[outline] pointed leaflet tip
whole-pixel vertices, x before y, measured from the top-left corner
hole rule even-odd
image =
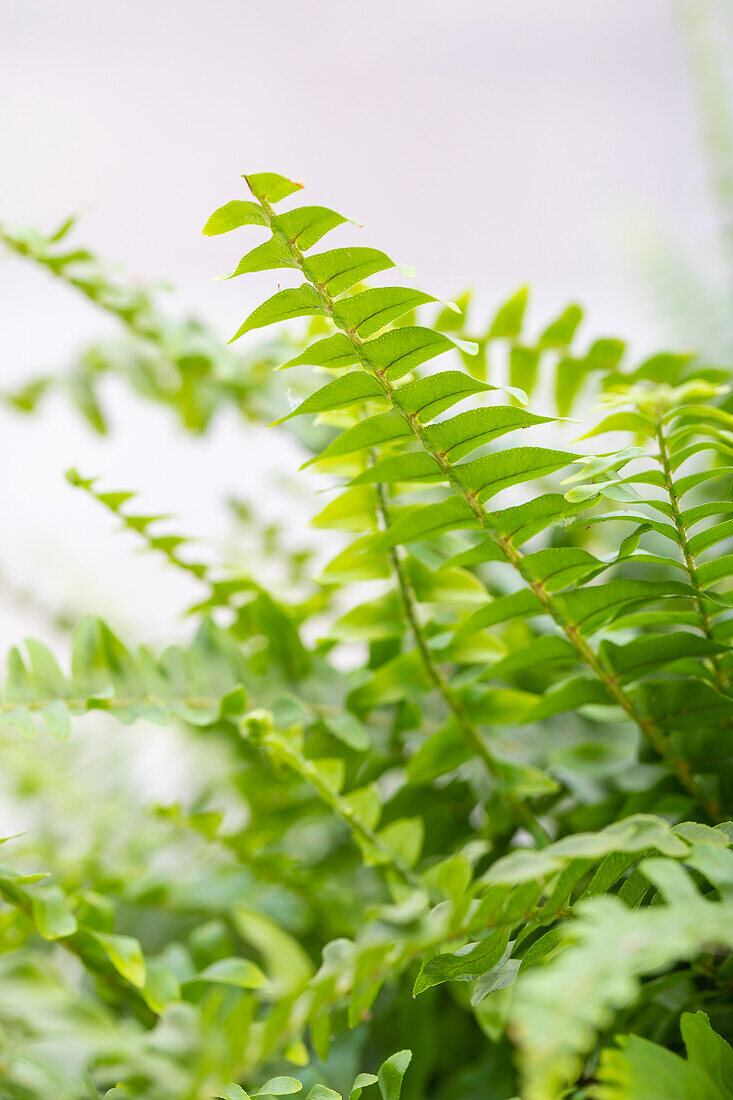
[[[449,335],[448,339],[460,350],[469,355],[475,356],[474,355],[478,354],[479,346],[477,342],[459,339]]]
[[[83,478],[75,467],[71,467],[65,471],[65,478],[70,485],[78,488],[91,489],[98,478]]]
[[[526,392],[521,388],[510,386],[504,386],[499,388],[516,399],[521,404],[526,407],[529,403],[529,398]]]

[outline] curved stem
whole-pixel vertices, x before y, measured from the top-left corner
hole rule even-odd
[[[347,799],[325,781],[322,774],[314,763],[299,752],[273,729],[264,733],[262,742],[280,762],[287,764],[298,775],[312,786],[321,799],[348,827],[361,851],[369,854],[373,863],[403,884],[412,888],[421,886],[418,878],[409,868],[362,819]],[[246,727],[242,734],[246,736]]]
[[[656,437],[659,450],[658,459],[662,469],[665,485],[672,511],[672,518],[678,534],[678,542],[683,555],[685,568],[691,585],[697,593],[694,599],[700,623],[700,630],[707,639],[713,640],[712,622],[705,603],[705,594],[699,579],[696,561],[682,516],[679,498],[674,480],[670,456],[662,422],[658,421],[656,431]],[[709,666],[713,674],[716,685],[723,694],[730,690],[730,682],[717,657],[713,655],[709,661]]]
[[[428,677],[441,696],[453,716],[464,739],[473,753],[482,760],[488,772],[500,783],[502,779],[501,764],[493,754],[478,731],[460,698],[456,695],[430,650],[425,633],[419,619],[414,592],[405,568],[403,560],[398,547],[391,547],[389,551],[390,562],[397,581],[404,612]],[[548,833],[523,800],[509,793],[499,790],[499,796],[513,815],[530,833],[539,847],[544,847],[551,841]],[[389,510],[384,483],[377,483],[378,512],[384,529],[389,528]]]

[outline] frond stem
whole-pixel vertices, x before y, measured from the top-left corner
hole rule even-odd
[[[460,698],[456,695],[430,650],[426,636],[418,614],[414,592],[398,547],[390,547],[389,558],[398,586],[405,616],[428,677],[441,696],[453,716],[464,739],[473,753],[482,760],[488,772],[501,784],[501,763],[495,757],[476,728]],[[524,800],[499,789],[499,796],[513,815],[530,833],[539,847],[546,847],[551,838]],[[378,510],[383,529],[389,529],[389,507],[384,483],[377,483]]]
[[[655,433],[659,451],[658,460],[661,466],[667,493],[672,511],[672,517],[678,536],[679,545],[683,555],[685,568],[691,585],[696,591],[694,599],[702,633],[708,640],[713,640],[712,622],[705,603],[705,594],[699,579],[696,560],[692,550],[680,507],[680,501],[675,484],[669,450],[662,422],[658,420]],[[709,667],[712,672],[718,689],[725,694],[730,690],[730,682],[717,657],[713,655],[709,661]]]

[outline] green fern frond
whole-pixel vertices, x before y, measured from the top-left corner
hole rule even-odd
[[[704,754],[677,750],[678,712],[671,700],[658,701],[658,689],[628,689],[603,663],[591,639],[626,613],[654,607],[662,600],[700,602],[697,586],[664,580],[614,579],[602,585],[589,584],[603,564],[591,562],[585,576],[567,552],[553,555],[552,563],[522,550],[522,542],[551,524],[566,521],[574,509],[588,504],[596,494],[575,492],[569,503],[559,503],[556,495],[534,494],[527,504],[488,513],[483,502],[510,487],[531,484],[579,460],[577,453],[529,446],[495,451],[467,461],[456,462],[515,423],[529,429],[545,418],[511,420],[510,412],[487,407],[456,415],[435,425],[400,396],[420,381],[397,384],[415,365],[404,357],[414,345],[417,331],[410,326],[388,327],[427,297],[399,287],[351,290],[349,250],[339,249],[312,257],[289,237],[273,207],[291,186],[280,181],[273,193],[257,176],[247,180],[273,241],[278,243],[277,266],[295,267],[307,280],[295,291],[281,291],[252,314],[235,335],[305,313],[325,316],[339,331],[329,340],[338,342],[340,362],[352,363],[380,386],[391,410],[360,418],[313,460],[332,470],[345,467],[358,471],[357,485],[372,481],[388,486],[393,497],[412,491],[415,484],[444,485],[450,494],[435,503],[407,505],[381,540],[385,548],[424,542],[454,531],[481,529],[487,536],[495,555],[511,566],[527,590],[521,613],[546,615],[571,645],[598,685],[588,702],[608,701],[634,722],[683,787],[716,820],[722,811],[712,775],[719,765]],[[656,484],[656,477],[622,477],[618,470],[638,454],[585,460],[585,474],[620,487],[634,499],[636,482]],[[581,316],[577,307],[571,307],[538,338],[542,349],[565,348],[572,339]],[[729,713],[729,702],[701,686],[690,709],[697,725],[719,721]],[[526,295],[521,295],[499,312],[489,336],[516,339],[520,330]],[[690,357],[661,357],[648,361],[630,375],[633,381],[686,367]],[[497,624],[491,605],[474,626]],[[595,351],[595,361],[608,367],[610,348]],[[447,348],[435,343],[426,347],[431,359]],[[351,389],[350,373],[335,380]],[[587,582],[572,593],[567,585]],[[434,408],[429,399],[418,408]],[[344,509],[352,491],[342,497]]]

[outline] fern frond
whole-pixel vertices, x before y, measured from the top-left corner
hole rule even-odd
[[[97,710],[105,711],[127,724],[141,719],[165,725],[175,717],[193,725],[209,725],[225,715],[243,714],[245,699],[242,683],[247,675],[241,654],[230,638],[208,621],[202,624],[189,650],[170,647],[158,658],[144,647],[133,654],[101,620],[90,617],[83,621],[74,635],[71,659],[71,675],[65,676],[48,648],[33,639],[26,643],[27,659],[16,649],[11,650],[0,700],[0,723],[20,728],[32,737],[39,721],[56,738],[68,737],[71,717]]]
[[[205,580],[207,576],[207,566],[203,563],[186,561],[177,552],[190,541],[186,537],[172,534],[158,535],[151,533],[150,528],[169,518],[167,515],[132,514],[121,509],[136,495],[129,491],[101,491],[95,488],[97,479],[93,478],[83,478],[74,468],[66,472],[66,480],[73,486],[84,490],[119,519],[127,530],[133,531],[146,542],[148,549],[162,553],[171,565],[194,576],[198,580]]]
[[[664,903],[640,909],[628,909],[616,898],[598,898],[584,902],[576,908],[577,919],[563,931],[567,947],[543,967],[532,970],[517,981],[511,1008],[511,1027],[520,1046],[527,1100],[545,1100],[559,1095],[581,1070],[582,1056],[590,1050],[598,1033],[608,1027],[615,1011],[637,1000],[642,976],[693,960],[705,952],[733,950],[732,851],[703,845],[693,847],[685,862],[700,870],[721,900],[716,900],[701,893],[690,874],[678,864],[659,858],[643,860],[638,868],[646,884],[658,888]]]
[[[692,766],[672,737],[676,710],[655,706],[646,693],[627,689],[603,663],[589,638],[625,612],[666,599],[696,599],[695,587],[677,582],[612,581],[556,594],[550,581],[558,569],[522,549],[523,542],[551,524],[564,521],[582,501],[563,502],[543,496],[518,507],[488,513],[483,502],[510,486],[529,484],[578,461],[578,454],[535,447],[519,447],[456,463],[451,450],[463,457],[512,424],[508,416],[486,408],[453,417],[431,428],[428,417],[414,411],[409,398],[410,383],[395,385],[406,374],[402,360],[416,338],[410,325],[382,331],[427,297],[395,286],[349,292],[350,282],[333,291],[333,282],[351,269],[347,249],[312,257],[287,235],[274,210],[269,175],[265,185],[256,176],[247,180],[273,238],[283,248],[280,266],[295,266],[307,280],[297,291],[281,291],[243,323],[236,335],[298,315],[315,313],[329,318],[340,332],[332,338],[357,366],[380,384],[391,411],[371,415],[343,431],[315,461],[327,466],[364,461],[375,448],[390,453],[360,478],[379,480],[398,493],[416,482],[443,485],[453,494],[436,503],[412,506],[396,519],[381,541],[385,548],[430,540],[447,532],[469,529],[484,530],[498,555],[513,568],[528,590],[521,614],[544,613],[565,636],[600,687],[601,696],[631,719],[684,788],[715,820],[721,815],[719,800],[710,790],[709,772],[701,753]],[[564,347],[572,337],[581,315],[572,307],[539,338],[544,347]],[[523,299],[516,300],[495,322],[493,335],[516,335],[522,320]],[[617,471],[631,456],[597,463],[600,475],[624,483]],[[705,697],[696,708],[701,715],[718,708]],[[429,349],[431,358],[446,348],[433,345]],[[583,579],[592,579],[594,566]],[[418,407],[433,408],[428,400]],[[400,395],[408,390],[407,404]]]
[[[27,665],[16,648],[10,652],[6,679],[0,698],[0,722],[34,735],[38,720],[56,738],[68,737],[71,718],[101,709],[127,725],[140,720],[166,725],[175,718],[195,726],[208,726],[226,719],[241,724],[242,733],[261,745],[272,762],[292,768],[350,829],[367,862],[381,868],[405,884],[416,885],[410,866],[417,861],[422,843],[422,823],[418,817],[389,825],[378,834],[374,829],[382,810],[379,800],[371,788],[344,798],[340,792],[346,774],[341,758],[311,759],[305,755],[300,727],[293,727],[287,734],[277,730],[267,712],[251,712],[244,720],[246,696],[244,686],[250,676],[242,655],[229,635],[205,620],[189,649],[170,647],[158,658],[144,646],[135,652],[128,650],[101,620],[90,618],[83,622],[74,636],[70,677],[64,676],[48,648],[29,639]]]
[[[61,389],[96,432],[106,433],[110,427],[100,384],[110,376],[123,378],[138,394],[172,410],[189,431],[204,432],[218,410],[233,403],[246,418],[269,422],[282,399],[282,387],[272,369],[295,348],[292,343],[263,347],[247,356],[229,354],[218,336],[195,316],[180,320],[167,315],[158,307],[158,289],[124,277],[101,261],[89,248],[68,246],[67,239],[76,222],[72,217],[56,233],[44,234],[34,229],[20,230],[0,223],[0,241],[11,253],[39,267],[121,322],[124,338],[85,348],[69,370],[59,374],[43,374],[0,396],[0,400],[20,411],[32,412],[48,393]]]

